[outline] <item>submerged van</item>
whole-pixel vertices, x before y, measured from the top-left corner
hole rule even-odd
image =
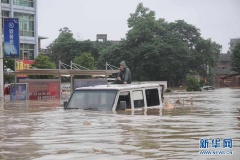
[[[156,84],[113,84],[109,85],[102,85],[86,87],[77,88],[72,94],[68,101],[64,102],[64,109],[80,109],[87,110],[108,111],[113,111],[130,109],[135,110],[133,109],[146,108],[162,108],[162,96],[161,98],[162,89],[160,85]]]

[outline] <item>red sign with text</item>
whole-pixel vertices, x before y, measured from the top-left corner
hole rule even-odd
[[[60,99],[60,81],[58,80],[49,80],[43,79],[39,80],[32,80],[34,79],[28,80],[24,79],[19,81],[23,83],[28,83],[29,89],[29,100],[51,100]]]

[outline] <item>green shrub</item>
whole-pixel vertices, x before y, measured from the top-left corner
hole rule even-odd
[[[187,77],[187,89],[185,90],[190,91],[201,91],[200,84],[198,81],[198,79],[194,77]]]

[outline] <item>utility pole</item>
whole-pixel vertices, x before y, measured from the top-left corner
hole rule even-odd
[[[2,39],[3,35],[2,37],[2,28],[0,28],[0,101],[4,101],[4,81],[3,66],[3,52]],[[0,27],[2,27],[2,15],[0,11]],[[1,8],[1,1],[0,3],[0,10]]]

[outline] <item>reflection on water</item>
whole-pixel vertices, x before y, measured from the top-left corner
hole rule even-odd
[[[164,95],[175,108],[170,109],[134,111],[130,111],[115,113],[110,113],[93,111],[71,110],[64,110],[59,102],[14,102],[8,102],[0,105],[0,159],[12,160],[19,159],[28,159],[47,160],[58,159],[62,160],[75,159],[111,159],[115,160],[132,159],[233,159],[239,159],[240,155],[240,120],[236,119],[240,116],[240,112],[236,109],[240,108],[240,89],[217,89],[213,91],[193,92],[178,92]],[[218,138],[222,139],[229,138],[233,138],[233,155],[199,155],[199,138]],[[218,150],[224,150],[221,146]],[[212,145],[208,148],[213,150]],[[175,104],[178,99],[180,103]],[[191,97],[193,102],[191,105]]]

